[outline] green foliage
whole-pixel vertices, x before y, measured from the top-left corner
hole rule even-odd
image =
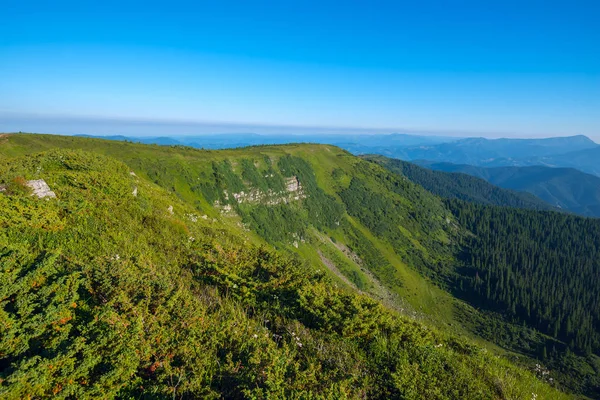
[[[395,275],[395,271],[393,267],[365,236],[362,232],[350,223],[345,230],[346,235],[349,239],[351,249],[359,255],[368,269],[376,274],[382,281],[392,285],[397,285],[401,286],[402,282],[397,279]]]
[[[261,204],[249,207],[241,206],[238,208],[244,222],[248,224],[252,230],[256,232],[263,238],[271,243],[290,242],[304,236],[308,225],[307,221],[301,210],[280,204],[279,205],[269,206]]]
[[[312,224],[319,229],[328,228],[332,229],[339,225],[342,219],[343,207],[331,196],[326,194],[323,189],[319,186],[313,169],[309,163],[301,158],[288,155],[279,158],[278,166],[283,176],[288,177],[297,177],[306,195],[304,205],[308,213],[308,217]]]
[[[555,213],[539,213],[523,210],[494,207],[484,207],[455,201],[448,203],[458,218],[475,236],[466,236],[465,249],[462,257],[465,268],[464,275],[473,294],[483,299],[491,305],[499,306],[512,317],[525,321],[532,326],[569,344],[572,349],[584,352],[600,352],[600,334],[596,328],[600,323],[600,298],[597,293],[600,282],[600,244],[594,238],[600,237],[600,221]]]
[[[4,192],[8,195],[22,195],[30,193],[31,191],[27,185],[26,180],[20,176],[16,176],[11,179],[5,179],[5,183],[2,188]]]
[[[215,183],[219,189],[228,190],[232,192],[239,192],[245,189],[246,187],[241,179],[238,175],[234,173],[231,164],[228,160],[225,160],[221,162],[213,162],[213,171]]]
[[[350,260],[346,257],[337,249],[325,242],[325,245],[318,246],[321,253],[327,260],[330,260],[341,273],[345,277],[360,290],[365,291],[371,290],[372,286],[369,280],[365,275],[365,274],[357,264],[357,263]]]
[[[229,224],[189,217],[196,212],[194,206],[181,199],[186,197],[178,177],[156,176],[160,184],[173,185],[180,197],[144,178],[131,175],[129,167],[108,157],[78,151],[59,150],[0,162],[0,179],[16,175],[46,180],[58,198],[42,200],[24,194],[0,195],[0,397],[8,399],[61,397],[76,398],[400,398],[527,398],[534,392],[542,398],[558,399],[567,397],[525,372],[473,346],[398,315],[369,298],[337,289],[326,277],[298,259],[252,244]],[[225,184],[237,185],[226,163],[215,167]],[[297,170],[298,178],[311,191],[309,180]],[[190,170],[188,176],[198,178],[198,173]]]
[[[424,202],[427,198],[418,199],[419,203],[407,204],[406,200],[411,193],[403,187],[404,183],[397,179],[385,183],[393,192],[377,192],[368,186],[366,182],[358,178],[354,178],[347,189],[343,190],[340,195],[346,206],[348,213],[356,218],[372,232],[377,236],[386,240],[392,244],[397,254],[401,255],[406,263],[418,269],[424,274],[430,275],[442,272],[446,268],[451,256],[450,248],[439,238],[451,234],[438,216],[430,218],[435,209],[428,208]],[[406,195],[402,197],[394,196],[394,192]]]

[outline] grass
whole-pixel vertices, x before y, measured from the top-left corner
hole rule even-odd
[[[333,304],[346,296],[354,296],[357,291],[325,267],[317,251],[321,251],[356,287],[376,298],[386,297],[392,315],[399,309],[419,321],[418,328],[429,332],[421,323],[434,327],[436,337],[425,340],[431,347],[437,338],[463,336],[497,352],[496,347],[476,337],[455,319],[457,300],[419,273],[417,269],[403,261],[405,249],[397,249],[384,238],[373,233],[356,218],[345,214],[343,223],[338,227],[308,227],[306,243],[300,242],[297,249],[288,241],[274,243],[245,228],[239,215],[224,215],[195,188],[198,182],[213,182],[213,162],[230,161],[236,174],[242,175],[243,160],[255,162],[260,170],[268,168],[265,158],[271,159],[273,164],[286,155],[299,157],[310,164],[319,188],[343,205],[339,192],[349,187],[351,179],[357,176],[365,178],[374,192],[389,195],[393,182],[382,168],[368,164],[333,146],[310,145],[260,146],[241,149],[209,151],[178,147],[167,147],[48,135],[12,135],[0,140],[0,162],[16,156],[30,156],[40,151],[57,148],[82,150],[121,161],[127,166],[121,166],[123,185],[120,196],[129,196],[133,185],[139,186],[139,197],[136,202],[152,204],[151,209],[161,210],[152,234],[171,242],[158,228],[165,222],[177,232],[177,237],[185,242],[191,237],[204,237],[208,231],[215,240],[206,246],[224,249],[226,261],[217,269],[209,270],[210,286],[226,293],[237,293],[242,286],[247,291],[230,301],[227,296],[219,299],[231,310],[223,313],[223,319],[238,314],[234,319],[252,330],[261,325],[260,321],[244,311],[246,297],[255,299],[260,268],[249,262],[249,270],[258,271],[256,276],[246,277],[238,254],[246,254],[246,247],[261,246],[270,252],[275,251],[308,268],[303,273],[310,277],[319,270],[333,282],[332,293],[339,297],[330,299]],[[173,250],[160,257],[161,246],[148,238],[148,243],[128,242],[128,238],[136,235],[139,228],[116,229],[117,222],[108,230],[103,230],[101,221],[111,216],[108,209],[92,223],[82,224],[78,234],[84,242],[73,242],[71,251],[94,246],[97,236],[106,235],[98,252],[105,254],[125,253],[136,254],[142,259],[145,251],[158,257],[151,263],[166,263],[169,257],[182,261],[182,256]],[[315,291],[323,284],[312,280],[304,289],[311,303],[302,312],[314,319],[306,320],[294,314],[284,314],[268,309],[278,317],[279,330],[286,324],[299,324],[316,329],[307,335],[315,341],[326,340],[332,348],[338,339],[322,336],[327,329],[317,324],[342,324],[336,318],[344,314],[346,305],[338,316],[330,316],[328,307],[320,308],[321,298],[330,298]],[[392,268],[393,280],[372,270],[368,273],[334,246],[330,239],[351,248],[345,225],[358,230]],[[527,374],[502,361],[485,368],[504,386],[500,390],[504,395],[497,397],[516,398],[511,393],[529,394],[531,390],[550,396],[562,396]],[[428,254],[420,224],[401,226],[411,245],[421,253]],[[416,207],[414,199],[424,195],[410,185],[393,193],[394,199],[408,209]],[[272,356],[293,364],[309,362],[287,348]],[[40,223],[60,228],[59,209],[45,213],[48,221],[44,221],[38,209]],[[344,357],[358,351],[354,341],[339,345],[337,356]],[[191,230],[185,214],[207,214],[208,220],[198,219],[198,227]],[[446,217],[435,200],[427,198],[433,204],[431,224]],[[59,174],[44,175],[53,188],[65,184]],[[80,205],[70,202],[67,209],[93,207],[94,200],[84,197]],[[429,350],[421,349],[420,339],[415,337],[413,343],[422,353],[414,354],[416,360]],[[191,273],[185,268],[177,267],[177,273],[163,273],[171,279],[179,273],[185,275]],[[450,360],[460,360],[464,356],[440,350]],[[220,359],[222,365],[231,365],[235,369],[235,360]],[[488,361],[485,355],[481,360],[474,356],[464,363]],[[68,238],[53,242],[68,249]],[[369,327],[366,332],[375,332],[382,337],[388,335]],[[170,216],[166,210],[170,205],[174,205],[174,216]],[[305,213],[304,203],[295,206],[301,213]],[[277,266],[284,272],[288,262],[282,262]],[[379,288],[369,273],[379,278]],[[443,233],[436,232],[443,240],[449,240]],[[201,290],[191,284],[189,291]],[[134,171],[138,178],[129,175],[129,170]],[[355,303],[352,297],[343,304]],[[392,296],[382,296],[385,291],[391,292]],[[297,296],[299,292],[293,292],[285,296]],[[327,315],[327,321],[316,323]],[[315,366],[322,362],[311,359]],[[260,309],[252,302],[251,309]],[[26,177],[34,177],[29,170]],[[339,333],[347,341],[346,333]],[[419,338],[430,334],[419,333]],[[229,333],[235,330],[228,325]],[[345,393],[357,393],[348,389]],[[58,188],[59,199],[63,196]]]

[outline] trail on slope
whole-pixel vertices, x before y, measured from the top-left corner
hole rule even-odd
[[[402,297],[385,287],[375,275],[363,266],[363,262],[359,256],[342,243],[334,242],[329,238],[319,232],[315,232],[322,243],[326,245],[332,245],[346,257],[350,261],[356,265],[369,281],[371,289],[366,291],[362,290],[353,282],[339,270],[335,263],[324,255],[322,251],[317,248],[317,252],[323,264],[335,275],[352,288],[361,294],[365,294],[378,300],[388,307],[397,311],[404,315],[412,318],[416,318],[418,314]]]

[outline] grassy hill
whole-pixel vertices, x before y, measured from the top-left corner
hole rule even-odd
[[[45,135],[11,135],[0,138],[0,184],[6,187],[0,198],[0,243],[2,266],[2,311],[1,388],[4,398],[58,395],[76,397],[182,397],[315,398],[529,398],[533,392],[541,398],[564,398],[547,383],[550,377],[524,359],[517,368],[503,356],[510,355],[473,335],[473,326],[458,323],[464,314],[484,318],[476,309],[447,292],[465,231],[445,202],[404,178],[332,146],[296,145],[210,151]],[[56,200],[31,197],[23,183],[31,179],[44,179],[56,194]]]
[[[371,267],[402,298],[411,298],[412,304],[405,305],[416,310],[424,309],[429,314],[447,315],[452,313],[445,305],[450,297],[435,287],[424,283],[417,272],[406,264],[406,260],[415,260],[413,265],[423,265],[422,258],[430,257],[418,240],[428,241],[439,238],[431,243],[448,256],[449,252],[444,243],[452,233],[445,220],[452,215],[441,202],[416,185],[396,177],[377,166],[359,159],[336,147],[317,145],[260,146],[233,150],[207,151],[190,148],[157,146],[73,137],[42,135],[13,135],[0,147],[0,153],[9,156],[28,154],[56,147],[86,150],[108,155],[126,163],[139,177],[143,177],[162,187],[196,208],[197,212],[211,219],[216,218],[240,232],[250,231],[259,242],[268,242],[280,250],[296,252],[322,266],[321,258],[316,251],[344,260],[344,269],[359,286],[369,283],[370,279],[361,270]],[[404,218],[406,236],[394,238],[404,246],[393,249],[383,236],[379,237],[359,222],[359,208],[346,213],[341,196],[351,197],[349,187],[354,179],[353,190],[373,189],[373,194],[382,193],[390,195],[398,206],[398,218]],[[290,192],[279,192],[293,175],[300,179],[305,198],[301,201],[288,201]],[[250,200],[252,188],[258,188],[265,193],[272,191],[280,194],[265,197],[258,201]],[[395,253],[403,251],[404,260]],[[245,198],[235,199],[243,191]],[[358,186],[367,181],[368,188]],[[420,225],[424,220],[430,220],[427,225]],[[396,192],[388,193],[391,186]]]

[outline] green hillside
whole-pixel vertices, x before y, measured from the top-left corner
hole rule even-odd
[[[500,167],[488,168],[457,164],[428,162],[422,162],[423,166],[435,170],[467,174],[478,177],[500,187],[529,193],[561,209],[581,215],[593,217],[600,217],[600,177],[571,168],[558,168],[539,165],[523,167]]]
[[[403,175],[422,186],[429,191],[441,197],[457,199],[481,204],[523,208],[537,210],[552,210],[559,211],[560,209],[552,206],[532,194],[501,188],[487,182],[486,180],[462,173],[443,172],[429,169],[402,160],[373,155],[362,157],[370,161],[376,162],[392,172]]]
[[[181,147],[163,147],[81,138],[40,135],[9,135],[0,138],[0,259],[2,264],[0,394],[7,398],[63,396],[77,398],[108,397],[265,398],[531,398],[532,394],[549,399],[565,397],[548,384],[563,376],[557,370],[548,375],[525,357],[515,366],[505,356],[514,357],[474,336],[476,329],[462,320],[466,314],[471,323],[487,316],[449,294],[465,232],[445,202],[404,178],[332,146],[300,145],[258,147],[213,152]],[[56,194],[56,198],[40,199],[30,196],[24,182],[42,178]]]
[[[107,155],[125,162],[139,177],[143,177],[174,194],[211,220],[215,218],[240,233],[250,233],[257,243],[269,243],[280,250],[298,253],[323,268],[322,257],[342,259],[341,268],[358,287],[372,288],[380,298],[393,298],[403,303],[400,308],[432,315],[444,325],[452,321],[452,297],[421,278],[413,267],[421,266],[421,272],[432,273],[425,265],[426,261],[451,257],[451,251],[445,244],[453,234],[446,220],[451,214],[440,201],[418,186],[399,178],[377,166],[359,159],[336,147],[319,145],[260,146],[234,150],[208,151],[178,146],[172,147],[136,144],[85,138],[43,135],[13,135],[0,146],[0,154],[11,156],[28,154],[56,147],[86,150]],[[351,200],[352,190],[365,191],[365,183],[372,194],[394,204],[388,211],[393,218],[402,219],[403,234],[393,238],[395,246],[386,240],[387,218],[382,220],[377,232],[370,230],[361,223],[361,207],[351,207],[346,213],[342,195]],[[293,200],[298,194],[281,190],[294,176],[301,180],[303,200]],[[385,291],[378,279],[375,283],[364,271],[371,272],[383,281]],[[442,254],[430,254],[427,250],[431,246]]]

